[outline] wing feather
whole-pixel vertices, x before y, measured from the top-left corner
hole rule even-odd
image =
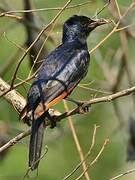
[[[29,107],[28,111],[33,110],[35,110],[38,106],[38,105],[43,103],[46,105],[65,92],[68,92],[69,89],[72,89],[72,87],[75,87],[86,74],[88,68],[89,60],[90,59],[88,51],[84,49],[80,48],[80,49],[75,46],[70,44],[67,45],[62,45],[55,49],[48,57],[43,63],[38,73],[36,78],[31,87],[28,94],[28,107]]]

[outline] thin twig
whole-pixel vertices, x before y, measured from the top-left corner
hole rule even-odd
[[[56,21],[55,21],[52,26],[45,39],[42,44],[41,48],[40,48],[38,53],[35,59],[34,58],[34,62],[33,66],[32,66],[28,76],[28,79],[30,77],[35,64],[37,61],[39,57],[42,52],[43,48],[44,48],[45,44],[50,36],[56,24]],[[41,60],[41,62],[42,62],[42,61]]]
[[[80,160],[83,162],[82,165],[83,170],[84,172],[87,166],[86,165],[86,161],[85,163],[83,152],[81,146],[79,142],[79,140],[77,136],[76,130],[72,121],[71,115],[69,118],[68,116],[68,120],[69,124],[72,134],[74,140],[78,153],[80,157]],[[63,101],[65,110],[68,111],[69,111],[69,109],[66,101],[64,99]],[[88,172],[87,172],[83,175],[85,175],[86,180],[90,180],[90,178]]]
[[[48,27],[50,27],[58,18],[65,9],[71,2],[73,0],[68,0],[67,2],[63,7],[51,21],[46,27],[41,30],[37,37],[29,47],[20,59],[20,60],[17,66],[12,79],[11,84],[11,88],[13,88],[14,82],[16,78],[17,73],[22,62],[25,57],[29,51],[33,46],[39,39],[44,32],[44,31],[48,29]]]
[[[94,128],[92,138],[92,142],[88,152],[85,156],[83,160],[84,161],[82,161],[69,173],[66,177],[65,176],[63,180],[67,180],[69,178],[80,168],[83,163],[90,155],[93,148],[95,144],[95,141],[96,137],[97,129],[99,126],[94,125]]]
[[[33,12],[45,11],[58,10],[62,10],[63,7],[55,7],[51,8],[42,8],[38,9],[24,10],[15,10],[4,12],[5,14],[20,13],[26,13],[24,12],[28,13]],[[86,2],[74,5],[70,6],[65,8],[65,10],[75,8],[80,7],[87,4],[91,3],[91,1],[86,1]]]
[[[5,13],[1,13],[0,16],[1,17],[7,17],[14,18],[18,20],[24,19],[21,17],[16,15],[10,14],[8,14],[4,12]]]
[[[132,2],[128,7],[124,13],[118,21],[115,26],[110,33],[106,36],[105,37],[105,38],[98,43],[94,48],[89,51],[89,53],[92,53],[94,51],[104,43],[112,34],[116,32],[118,27],[120,23],[123,19],[134,6],[135,4],[135,2]]]
[[[107,138],[104,142],[102,147],[96,157],[92,162],[88,164],[87,169],[83,172],[82,173],[79,177],[76,178],[76,180],[80,180],[84,175],[85,172],[89,170],[88,169],[89,167],[94,165],[98,160],[102,154],[106,146],[109,142],[109,141]]]
[[[130,169],[132,170],[129,170],[114,177],[109,180],[115,180],[120,178],[126,175],[128,175],[135,172],[135,169]]]
[[[82,102],[82,108],[86,107],[87,106],[92,106],[90,105],[104,102],[111,102],[116,99],[124,96],[130,95],[130,94],[135,92],[135,86],[132,87],[127,89],[126,89],[110,95],[96,98],[88,100],[89,101],[80,101],[81,104]],[[57,120],[63,118],[67,117],[68,116],[74,115],[79,113],[79,109],[81,108],[78,107],[76,108],[75,108],[71,110],[68,112],[66,112],[59,116]]]
[[[117,13],[118,11],[119,18],[121,18],[121,14],[119,6],[117,0],[114,0],[117,8]]]
[[[101,149],[94,160],[90,163],[90,166],[93,166],[97,161],[101,155],[104,149],[109,142],[109,139],[106,139],[103,144],[102,148]]]
[[[10,147],[16,144],[16,143],[30,134],[31,130],[29,128],[29,130],[21,133],[12,139],[7,143],[1,147],[0,148],[0,153],[4,151]]]

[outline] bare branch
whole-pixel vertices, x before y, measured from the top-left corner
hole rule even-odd
[[[0,153],[4,151],[10,147],[14,145],[19,141],[29,135],[30,135],[31,130],[29,129],[28,131],[24,132],[21,133],[14,138],[12,139],[7,143],[1,147],[0,148]]]
[[[89,101],[79,101],[82,105],[81,104],[82,108],[83,108],[87,106],[92,106],[90,105],[104,102],[110,102],[118,98],[129,95],[135,92],[135,86],[133,86],[133,87],[120,91],[111,95],[100,97],[88,100]],[[74,115],[79,113],[80,112],[79,110],[80,108],[78,107],[76,108],[75,108],[71,110],[68,112],[67,112],[64,113],[55,119],[60,120],[68,116]]]
[[[128,175],[135,172],[135,169],[130,169],[132,170],[129,170],[114,177],[109,180],[115,180],[120,178],[126,175]]]
[[[14,18],[18,20],[21,20],[23,18],[21,17],[16,15],[4,13],[2,13],[1,12],[0,17],[7,17]]]
[[[11,11],[13,10],[5,12],[3,13],[7,14],[18,13],[23,13],[27,12],[28,13],[32,12],[47,11],[62,10],[63,7],[55,7],[51,8],[42,8],[38,9],[24,10],[15,10]],[[91,3],[91,1],[86,1],[86,2],[74,5],[64,8],[66,9],[64,10],[69,9],[80,7],[85,5]]]
[[[128,13],[135,5],[135,2],[132,2],[128,7],[124,13],[118,21],[115,26],[110,33],[106,36],[105,37],[105,38],[98,43],[93,49],[88,52],[92,53],[94,51],[104,43],[113,33],[117,32],[117,29],[119,25],[123,19]]]
[[[5,99],[11,104],[12,104],[15,109],[19,112],[21,112],[24,107],[26,103],[26,100],[22,97],[24,96],[22,96],[15,90],[13,90],[11,91],[4,96]],[[10,89],[10,85],[5,82],[5,81],[0,78],[0,96],[9,89]]]

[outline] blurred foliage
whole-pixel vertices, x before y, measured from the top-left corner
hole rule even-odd
[[[128,169],[133,168],[135,164],[127,163],[126,160],[127,130],[127,125],[123,128],[119,128],[119,122],[112,103],[93,105],[89,114],[83,115],[77,115],[73,117],[73,119],[79,140],[84,153],[88,151],[91,141],[94,124],[100,125],[100,128],[97,133],[95,146],[88,162],[94,159],[102,145],[105,138],[109,138],[111,141],[94,167],[88,169],[92,180],[106,180]],[[61,179],[71,171],[80,160],[69,128],[67,120],[63,120],[59,123],[59,127],[52,130],[48,128],[45,133],[45,143],[48,147],[48,151],[44,158],[41,161],[39,168],[39,174],[37,179],[57,180]],[[110,84],[105,77],[101,64],[104,63],[108,65],[110,76],[112,72],[114,79],[120,64],[119,60],[115,54],[120,46],[120,42],[119,33],[114,33],[99,49],[105,63],[97,56],[98,50],[91,54],[91,62],[88,75],[81,83],[86,83],[93,82],[88,87],[106,92],[110,92]],[[19,49],[11,42],[13,42],[22,47],[26,40],[26,34],[24,26],[13,18],[1,17],[0,20],[0,71],[4,65],[15,53]],[[17,180],[22,178],[27,170],[28,158],[28,143],[29,138],[27,137],[11,148],[8,154],[0,164],[0,180],[7,180],[12,179]],[[55,41],[54,45],[48,45],[49,52],[61,43],[61,35],[63,22],[69,17],[75,14],[90,16],[93,16],[97,10],[103,7],[104,1],[97,0],[81,7],[65,10],[58,21],[58,26],[53,30],[52,37],[54,37]],[[7,134],[10,138],[13,137],[20,132],[27,129],[27,126],[18,121],[18,115],[14,109],[3,99],[0,100],[0,120],[11,124],[11,130]],[[133,97],[132,96],[117,100],[124,121],[126,125],[131,115],[135,115],[132,101]],[[88,46],[90,50],[113,28],[112,24],[98,29],[91,34],[88,40]],[[107,95],[103,93],[92,90],[87,90],[78,86],[71,96],[76,99],[86,100],[96,96]],[[64,0],[45,0],[36,0],[33,2],[35,8],[62,7],[66,1]],[[130,71],[131,71],[134,78],[135,73],[134,69],[135,65],[134,58],[134,39],[130,38],[128,42],[129,58]],[[18,10],[23,9],[23,0],[0,0],[0,6],[5,7],[5,2],[12,10]],[[30,71],[29,62],[29,55],[24,60],[19,71],[18,77],[24,80]],[[49,23],[58,11],[43,11],[37,13],[42,19],[43,26]],[[18,56],[14,61],[11,68],[2,75],[7,82],[10,82],[19,58]],[[122,82],[119,87],[119,89],[127,88],[129,85],[126,75],[124,73]],[[122,10],[125,10],[131,1],[127,0],[126,1],[120,0],[118,2]],[[107,7],[100,16],[107,18],[113,18]],[[125,24],[129,24],[133,19],[135,11],[133,10],[125,20]],[[24,87],[19,87],[18,91],[26,97],[27,89],[29,86]],[[75,179],[82,171],[81,167],[70,179]],[[55,107],[62,112],[64,111],[63,103],[61,103]],[[135,174],[123,177],[123,180],[134,179]],[[75,0],[71,3],[74,4],[83,3],[83,0]],[[32,173],[31,176],[36,176],[36,173]],[[20,49],[20,53],[23,54],[23,50]],[[67,103],[72,107],[73,107],[73,104]],[[109,55],[105,58],[107,53]]]

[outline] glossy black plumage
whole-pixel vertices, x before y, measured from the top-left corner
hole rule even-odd
[[[28,99],[30,111],[31,110],[35,107],[32,106],[39,100],[40,102],[42,97],[46,103],[48,103],[56,97],[60,95],[63,91],[66,91],[70,89],[74,84],[79,83],[80,80],[84,77],[87,72],[88,67],[89,63],[89,55],[86,44],[82,48],[82,45],[78,42],[74,41],[72,42],[68,42],[60,46],[51,53],[43,64],[38,74],[36,79],[29,92]],[[40,86],[43,92],[43,98],[41,95],[40,88]],[[37,94],[37,89],[39,90]],[[36,93],[35,95],[35,91],[36,89]]]
[[[49,54],[47,58],[43,62],[35,79],[28,93],[28,98],[26,109],[25,107],[26,112],[24,110],[23,112],[27,113],[31,111],[33,115],[32,126],[32,133],[30,142],[29,161],[29,165],[33,171],[35,169],[38,167],[39,159],[41,151],[42,141],[40,137],[43,137],[43,127],[41,132],[39,128],[42,123],[34,123],[40,119],[40,122],[44,122],[44,118],[35,119],[35,113],[37,116],[38,112],[41,116],[47,113],[48,109],[63,99],[67,97],[82,79],[87,73],[89,64],[90,58],[87,45],[87,38],[90,32],[98,26],[106,23],[106,20],[93,20],[85,16],[80,16],[74,15],[65,22],[63,28],[63,33],[62,44]],[[38,140],[39,137],[39,142]]]

